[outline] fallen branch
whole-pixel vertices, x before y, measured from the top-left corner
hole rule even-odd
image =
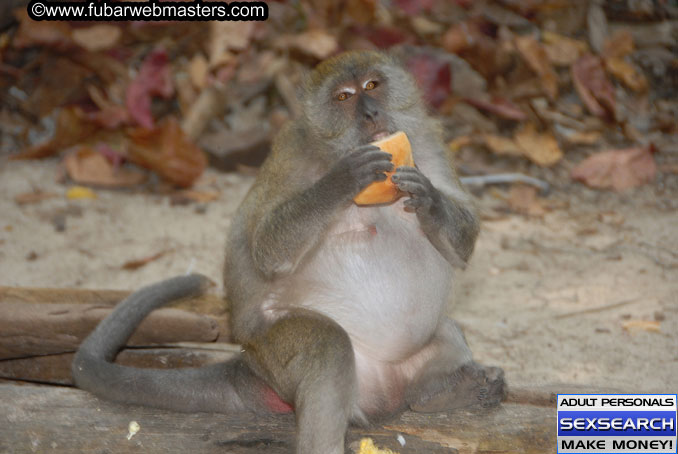
[[[217,414],[197,413],[189,415],[133,406],[124,406],[102,401],[83,391],[60,387],[19,386],[0,384],[0,451],[17,452],[48,451],[53,454],[79,452],[114,452],[120,454],[143,452],[149,454],[175,452],[252,454],[256,453],[279,454],[292,452],[295,419],[291,415],[265,417],[242,414]],[[495,410],[478,413],[460,411],[450,414],[418,414],[409,412],[383,426],[350,429],[347,439],[351,448],[362,437],[371,436],[378,446],[403,454],[417,453],[448,454],[455,452],[467,453],[496,452],[532,454],[555,451],[556,415],[554,409],[520,404],[505,404]],[[128,427],[133,420],[139,424],[140,430],[128,441]],[[404,447],[397,440],[398,434],[404,436]]]
[[[565,313],[557,315],[553,318],[557,319],[561,319],[568,318],[574,316],[586,314],[599,312],[620,307],[624,306],[641,301],[641,298],[635,298],[631,299],[621,301],[599,306],[589,308]]]
[[[92,304],[38,303],[8,303],[0,302],[0,359],[20,358],[30,356],[74,352],[80,343],[111,310],[110,306],[103,306]],[[129,345],[147,345],[183,341],[208,342],[216,340],[219,335],[219,323],[214,318],[171,308],[167,308],[155,311],[143,321],[131,339]]]
[[[550,184],[547,182],[533,177],[517,173],[504,173],[502,174],[495,174],[475,176],[468,176],[460,178],[461,183],[467,186],[483,186],[495,184],[518,183],[523,183],[537,187],[543,194],[547,194],[550,190]]]

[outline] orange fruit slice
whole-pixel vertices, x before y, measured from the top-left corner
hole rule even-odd
[[[400,198],[403,194],[391,180],[394,171],[392,172],[386,172],[387,180],[372,183],[364,189],[354,198],[354,202],[359,205],[369,205],[390,203]],[[411,151],[411,145],[405,133],[400,131],[371,144],[392,155],[392,161],[395,170],[401,166],[414,166],[414,163]]]

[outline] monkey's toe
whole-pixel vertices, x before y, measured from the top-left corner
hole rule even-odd
[[[441,377],[425,386],[420,395],[410,406],[413,411],[425,413],[458,410],[456,409],[490,408],[498,405],[506,396],[507,390],[503,370],[496,367],[486,367],[474,362],[461,367],[448,377]]]
[[[489,408],[499,405],[507,396],[507,386],[504,377],[504,373],[502,369],[497,367],[484,367],[485,377],[485,386],[481,387],[482,392],[479,396],[479,403],[482,408]]]

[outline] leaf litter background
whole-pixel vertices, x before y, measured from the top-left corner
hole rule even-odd
[[[481,208],[484,227],[470,268],[458,277],[456,302],[449,311],[463,326],[478,360],[503,366],[512,384],[575,383],[619,388],[631,392],[678,392],[678,7],[675,1],[446,0],[310,0],[269,3],[270,18],[264,22],[167,23],[89,23],[33,22],[25,15],[23,0],[10,0],[0,5],[0,285],[131,289],[188,270],[203,272],[219,283],[226,229],[280,125],[299,113],[295,90],[305,73],[319,61],[344,49],[392,49],[413,72],[432,111],[442,119],[449,148],[463,176],[518,172],[549,182],[550,193],[519,183],[471,188]]]

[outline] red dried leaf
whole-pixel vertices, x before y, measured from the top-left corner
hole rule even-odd
[[[580,181],[591,187],[598,188],[611,188],[620,191],[641,185],[650,181],[656,176],[656,165],[653,155],[653,146],[649,146],[614,150],[608,150],[594,154],[583,161],[571,171],[571,178]]]
[[[197,178],[201,175],[207,164],[207,159],[203,151],[190,141],[180,127],[176,119],[170,117],[155,129],[137,128],[130,132],[131,142],[128,157],[131,161],[154,171],[167,180],[181,187],[190,187]]]
[[[429,11],[431,10],[435,3],[435,0],[395,0],[395,4],[403,11],[410,15],[416,15],[422,12]]]
[[[449,96],[451,92],[451,71],[448,63],[431,54],[422,54],[411,55],[407,60],[407,66],[414,76],[419,86],[422,90],[425,98],[428,103],[436,108],[440,107]]]
[[[112,104],[100,110],[88,113],[87,118],[93,122],[107,129],[116,129],[122,126],[130,123],[130,115],[128,110],[121,106]]]
[[[476,22],[468,20],[464,22],[458,23],[451,26],[444,34],[442,40],[442,46],[449,52],[458,54],[474,46],[482,37],[482,32]]]
[[[509,100],[501,97],[493,97],[490,101],[471,98],[464,98],[465,102],[475,107],[496,115],[502,118],[519,121],[523,121],[527,118],[526,114],[518,107]]]
[[[124,263],[121,268],[125,270],[135,270],[144,266],[149,263],[158,259],[162,257],[169,252],[172,252],[172,250],[165,250],[152,255],[141,259],[131,260]]]
[[[588,54],[583,56],[574,63],[571,69],[573,82],[578,93],[589,111],[596,116],[613,120],[615,119],[615,108],[616,104],[614,88],[611,82],[607,79],[602,60],[598,57]]]
[[[126,97],[126,106],[132,118],[140,125],[147,128],[151,128],[155,125],[151,112],[151,97],[156,96],[168,98],[173,95],[174,91],[169,62],[169,58],[167,53],[164,49],[158,48],[147,55],[142,64],[137,76],[130,84],[127,88]]]
[[[386,49],[399,44],[408,43],[413,42],[412,36],[404,29],[395,27],[353,27],[351,33],[365,38],[377,47],[381,49]]]

